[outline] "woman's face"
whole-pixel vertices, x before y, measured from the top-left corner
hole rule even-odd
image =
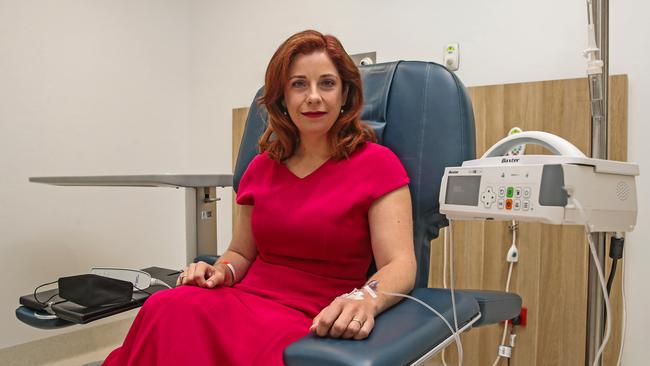
[[[290,117],[299,130],[301,138],[325,136],[339,116],[342,106],[347,97],[347,90],[344,90],[343,84],[337,69],[326,53],[321,50],[307,55],[301,54],[295,57],[289,69],[289,79],[284,89],[284,102]]]

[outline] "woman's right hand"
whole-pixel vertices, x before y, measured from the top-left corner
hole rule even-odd
[[[202,261],[189,264],[183,272],[179,276],[176,283],[176,286],[186,285],[190,285],[207,288],[213,288],[222,285],[228,281],[229,271],[225,264],[217,264],[214,266]]]

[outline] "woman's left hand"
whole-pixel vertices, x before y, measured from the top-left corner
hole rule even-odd
[[[347,299],[339,297],[321,311],[314,319],[310,331],[314,332],[321,337],[329,336],[335,338],[354,339],[359,340],[367,338],[374,326],[374,319],[377,312],[377,307],[373,298],[368,297],[362,300]]]

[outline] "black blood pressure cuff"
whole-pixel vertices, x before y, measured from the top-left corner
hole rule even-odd
[[[92,307],[104,305],[124,303],[131,301],[133,292],[133,286],[131,282],[106,277],[92,274],[85,274],[81,275],[58,278],[58,296],[64,299],[86,307]]]

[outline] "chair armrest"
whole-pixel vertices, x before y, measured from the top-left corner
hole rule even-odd
[[[50,314],[25,307],[26,306],[19,306],[15,311],[16,317],[22,322],[26,324],[36,328],[48,330],[55,329],[59,329],[75,324],[73,323],[59,318],[51,319],[43,319],[38,316],[43,315],[48,316]]]
[[[288,346],[284,352],[284,362],[289,366],[309,365],[314,366],[346,366],[350,365],[385,366],[405,365],[417,359],[453,334],[440,318],[418,303],[405,299],[377,317],[374,329],[367,339],[358,341],[328,338],[323,338],[310,334]],[[418,288],[410,294],[423,301],[438,311],[453,325],[453,315],[450,290],[440,289]],[[456,292],[456,303],[459,323],[459,327],[467,323],[479,313],[479,306],[472,295]]]
[[[458,290],[458,292],[470,295],[474,297],[478,303],[482,317],[473,325],[475,327],[487,324],[492,324],[511,319],[520,314],[522,304],[522,300],[520,296],[514,293],[498,291],[482,290]]]

